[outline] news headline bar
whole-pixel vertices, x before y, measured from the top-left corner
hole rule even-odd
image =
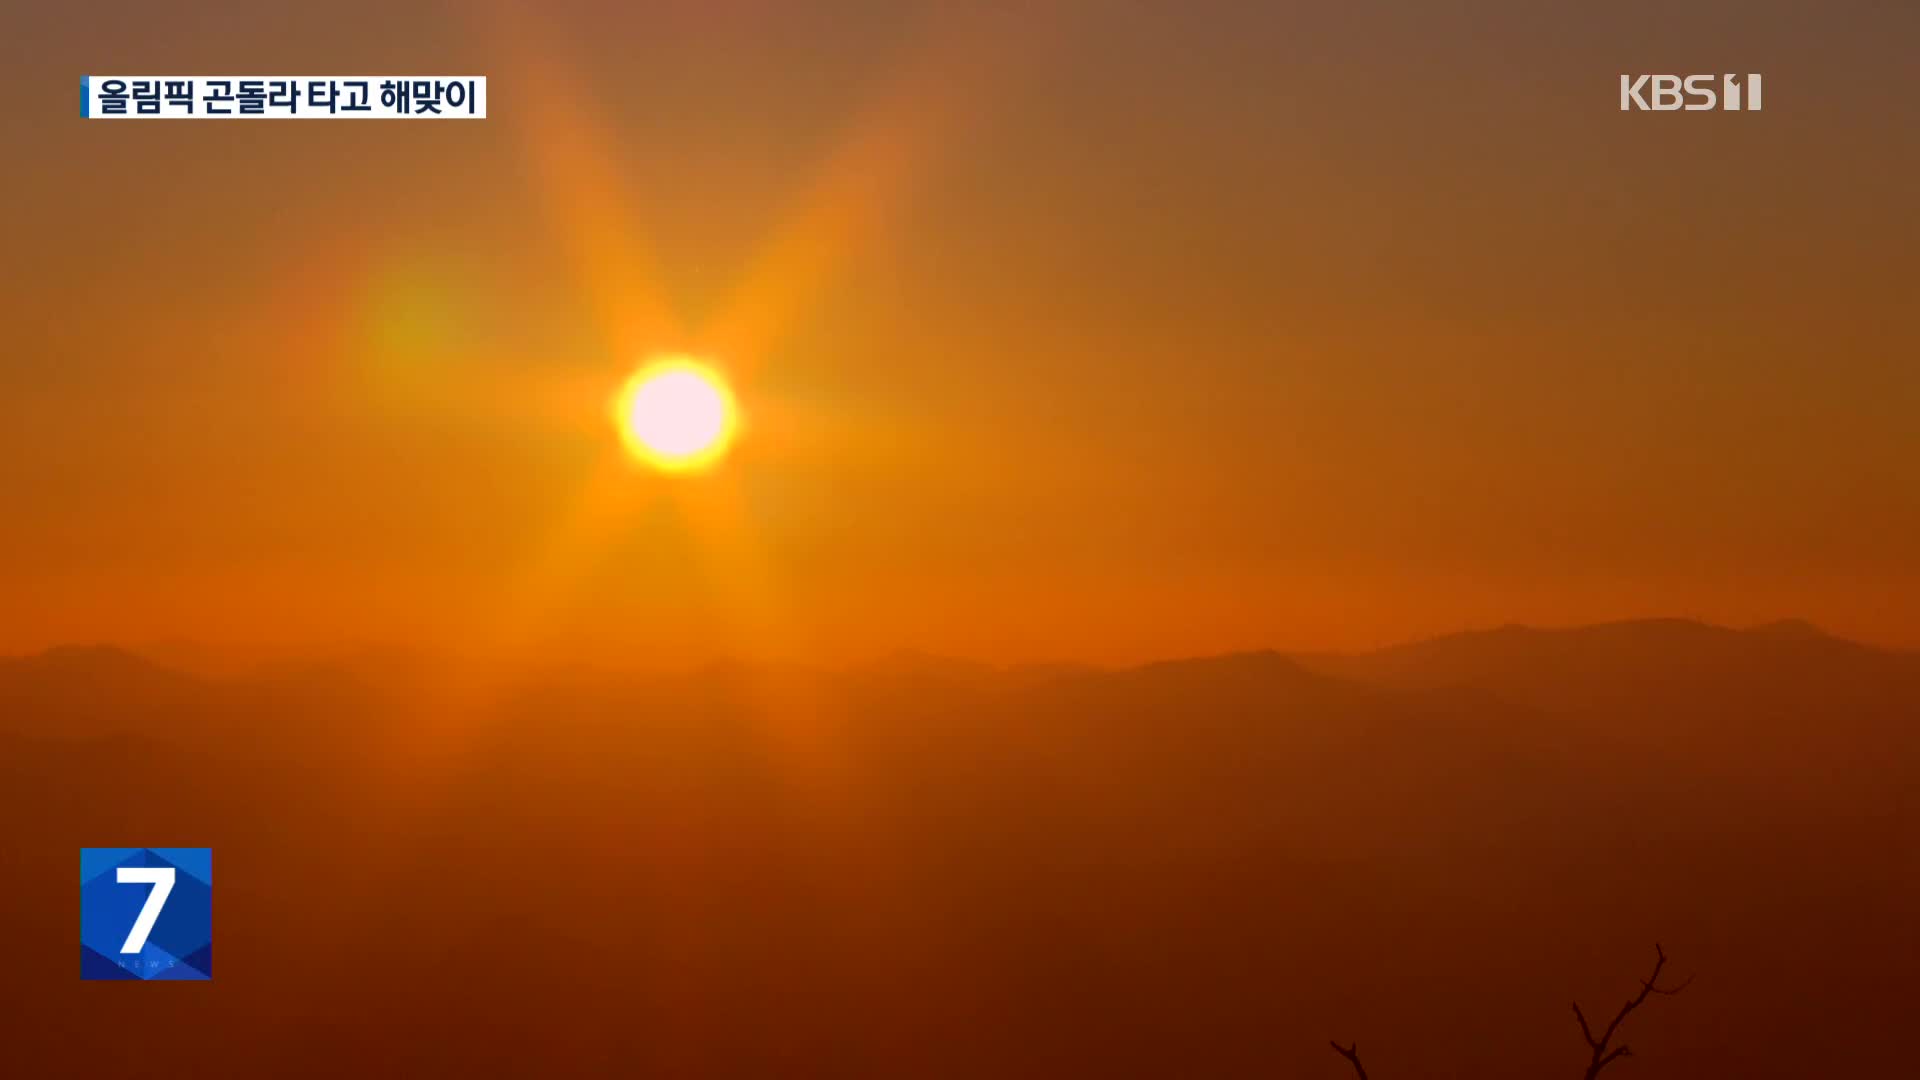
[[[81,77],[80,113],[89,119],[485,119],[487,81],[484,76],[196,76],[90,75]]]

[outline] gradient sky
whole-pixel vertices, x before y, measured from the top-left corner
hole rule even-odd
[[[1470,626],[1673,614],[1741,624],[1797,615],[1869,641],[1920,647],[1920,286],[1913,3],[1057,3],[989,17],[960,4],[681,3],[204,5],[42,4],[14,15],[0,50],[5,341],[0,367],[0,652],[93,640],[293,649],[365,642],[676,661],[720,654],[848,658],[906,646],[997,659],[1119,660],[1247,647],[1354,648]],[[76,78],[103,72],[488,75],[491,117],[483,123],[86,123],[75,114]],[[659,348],[706,352],[731,373],[751,426],[727,463],[702,479],[664,479],[626,465],[605,402],[634,365]],[[1622,114],[1618,73],[1762,71],[1763,114]]]

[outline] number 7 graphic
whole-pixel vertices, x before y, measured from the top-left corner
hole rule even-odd
[[[198,981],[211,979],[212,943],[212,853],[210,848],[89,848],[80,848],[80,975],[83,980]],[[0,1065],[0,1078],[10,1075]]]
[[[149,894],[125,941],[119,951],[123,954],[136,954],[142,951],[162,909],[175,884],[175,870],[171,867],[118,867],[115,880],[119,883],[149,884],[155,886]]]

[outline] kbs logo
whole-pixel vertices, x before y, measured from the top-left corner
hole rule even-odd
[[[1620,111],[1704,111],[1718,109],[1725,111],[1762,111],[1763,76],[1756,73],[1743,76],[1737,74],[1653,75],[1619,75]]]

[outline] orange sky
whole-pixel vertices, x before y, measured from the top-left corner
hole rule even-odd
[[[51,4],[2,41],[6,341],[0,374],[0,652],[84,639],[291,648],[370,642],[680,661],[718,653],[843,658],[908,646],[992,658],[1128,659],[1256,646],[1350,648],[1475,625],[1676,614],[1741,624],[1794,615],[1867,640],[1920,647],[1920,428],[1914,43],[1920,10],[1897,4],[1486,4],[1469,17],[1422,4],[1064,4],[988,18],[960,5],[734,2],[618,5],[207,5],[208,15]],[[74,115],[77,76],[106,71],[488,74],[491,118],[481,123],[96,124]],[[717,472],[669,481],[626,465],[604,406],[627,372],[657,348],[704,351],[732,373],[750,426]],[[1763,114],[1618,113],[1618,72],[1764,71]]]

